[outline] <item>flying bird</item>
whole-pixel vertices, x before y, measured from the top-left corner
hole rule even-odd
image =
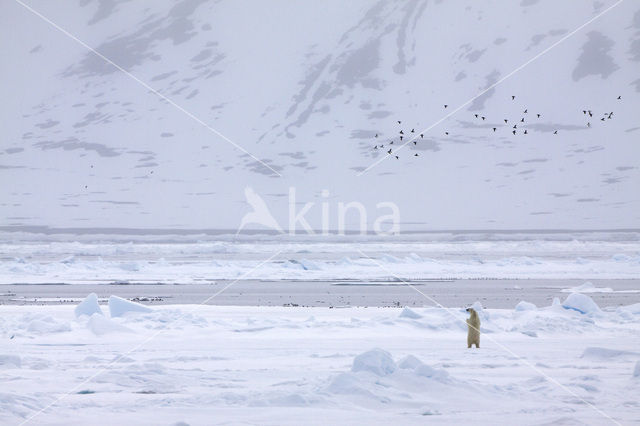
[[[245,190],[245,194],[249,203],[253,206],[254,204],[249,200],[251,194],[259,198],[253,191],[252,189],[247,187]],[[613,118],[613,112],[604,112],[599,121],[605,121]],[[582,110],[583,114],[593,118],[593,110],[585,109],[587,110]],[[484,121],[486,121],[486,117],[477,113],[473,114],[475,118],[480,118]],[[517,124],[514,124],[512,128],[512,134],[517,136]],[[384,148],[384,143],[373,147],[374,150],[376,150]],[[403,141],[404,130],[399,130],[400,141]],[[390,155],[394,155],[399,160],[399,156],[393,153],[391,148],[386,152]],[[406,142],[408,143],[413,142],[414,146],[417,146],[417,141],[411,138]],[[281,231],[282,232],[278,225],[274,220],[275,226],[272,227]],[[244,217],[241,225],[241,229],[247,222]],[[589,121],[585,124],[588,128],[592,127],[591,122]],[[527,135],[528,133],[528,129],[523,129],[522,134]],[[537,113],[535,114],[538,119],[542,117],[542,113]],[[525,117],[523,116],[519,122],[521,123],[525,123]],[[493,133],[497,132],[497,127],[491,127]],[[528,114],[528,107],[523,110],[523,114]],[[509,119],[503,119],[505,124],[509,124]],[[411,128],[410,133],[415,134],[415,128]],[[516,97],[515,95],[510,95],[513,102]],[[555,135],[559,134],[557,129],[552,132]],[[623,96],[619,95],[616,100],[621,100]],[[395,141],[391,140],[388,145],[393,145]],[[397,119],[397,123],[400,125],[403,121]],[[449,104],[444,104],[444,109],[448,108]],[[449,136],[449,131],[444,131],[445,135]],[[375,133],[375,138],[379,138],[379,133]],[[424,133],[420,133],[420,138],[424,138]],[[419,153],[414,153],[414,157],[418,157]],[[270,226],[262,222],[257,222],[265,225]],[[88,188],[88,184],[83,187]],[[245,216],[250,216],[254,212]],[[94,165],[89,166],[93,169]],[[149,173],[154,174],[153,170]],[[257,211],[257,207],[253,209]],[[264,206],[264,203],[261,199],[262,203]]]

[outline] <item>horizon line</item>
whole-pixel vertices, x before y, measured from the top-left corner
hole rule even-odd
[[[611,232],[640,232],[640,228],[496,228],[456,229],[448,228],[442,229],[421,230],[416,229],[399,232],[395,234],[385,234],[369,231],[362,233],[358,230],[345,230],[342,234],[336,229],[328,230],[326,235],[322,230],[313,230],[312,234],[303,230],[297,231],[292,234],[287,230],[282,232],[266,229],[244,229],[239,235],[257,235],[255,234],[298,236],[320,236],[360,235],[365,236],[371,235],[386,236],[420,234],[427,234],[450,233],[454,234],[475,233],[495,233],[500,234],[527,233],[531,234],[540,233],[569,233],[573,232],[584,233]],[[216,235],[235,234],[238,229],[228,228],[171,228],[167,227],[157,228],[123,227],[54,227],[47,225],[9,225],[0,227],[0,232],[20,232],[51,235],[58,234],[75,234],[84,235],[101,234],[124,235],[195,235],[199,234]]]

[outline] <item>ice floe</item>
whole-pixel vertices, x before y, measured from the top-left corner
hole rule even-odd
[[[102,311],[98,303],[98,298],[95,293],[91,293],[79,304],[76,307],[74,311],[77,318],[83,315],[91,316],[96,313],[102,315]]]
[[[132,312],[143,313],[147,313],[152,312],[152,309],[142,304],[130,301],[114,295],[110,296],[108,304],[111,317],[118,317]]]

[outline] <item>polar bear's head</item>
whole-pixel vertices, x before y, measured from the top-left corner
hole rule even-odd
[[[466,311],[470,313],[470,318],[476,320],[474,319],[479,319],[478,316],[477,312],[473,308],[469,307],[470,308],[466,308]]]

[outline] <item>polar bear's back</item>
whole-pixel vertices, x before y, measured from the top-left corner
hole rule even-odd
[[[477,313],[473,308],[469,308],[470,318],[466,320],[468,327],[468,340],[467,338],[468,347],[470,347],[474,344],[479,348],[480,332],[480,319]]]

